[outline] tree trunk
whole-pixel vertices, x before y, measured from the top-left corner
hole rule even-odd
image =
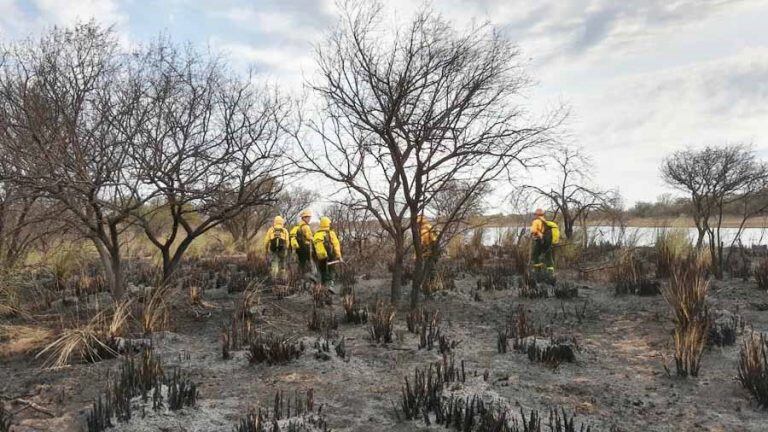
[[[401,289],[403,272],[404,258],[404,248],[401,240],[395,240],[395,248],[392,268],[391,291],[391,303],[396,306],[399,302],[401,294]]]
[[[100,258],[112,296],[116,300],[122,299],[124,292],[124,283],[119,246],[113,247],[107,247],[100,239],[92,239],[99,254]]]

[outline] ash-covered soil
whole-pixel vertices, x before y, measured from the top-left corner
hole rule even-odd
[[[457,363],[464,360],[467,382],[449,386],[458,395],[476,395],[505,404],[515,413],[561,407],[595,431],[768,431],[768,412],[759,409],[736,379],[741,334],[735,346],[709,348],[704,354],[700,377],[685,379],[668,376],[663,366],[665,356],[674,376],[670,313],[662,297],[614,296],[612,287],[600,282],[580,282],[578,299],[520,299],[517,290],[482,291],[478,302],[474,297],[475,277],[465,276],[456,281],[456,290],[437,293],[423,305],[442,312],[442,333],[461,343],[452,351]],[[147,412],[114,429],[120,431],[231,431],[240,417],[255,407],[270,407],[277,390],[290,394],[313,388],[315,402],[334,431],[394,431],[439,430],[443,426],[426,426],[423,421],[399,421],[395,413],[405,375],[413,376],[413,369],[442,359],[437,350],[418,349],[419,337],[406,331],[406,305],[401,306],[395,318],[395,341],[387,346],[370,342],[367,325],[344,324],[341,302],[337,295],[331,307],[339,317],[338,337],[344,338],[349,359],[340,359],[331,349],[330,360],[316,359],[313,344],[320,335],[306,329],[313,302],[309,293],[297,293],[281,300],[266,291],[261,298],[259,330],[292,335],[303,340],[307,348],[301,358],[284,365],[249,365],[244,350],[233,352],[233,359],[222,360],[220,341],[221,324],[228,324],[240,294],[205,299],[209,307],[201,315],[182,305],[174,309],[170,330],[153,336],[155,349],[169,368],[178,364],[199,384],[200,396],[197,407],[174,412]],[[59,370],[43,370],[32,352],[1,358],[0,394],[15,413],[13,431],[83,431],[84,415],[97,395],[105,389],[107,372],[116,368],[120,359],[77,365]],[[574,335],[579,345],[575,363],[563,363],[554,370],[510,348],[506,354],[497,353],[497,331],[521,304],[536,325],[547,328],[556,335]],[[713,307],[741,314],[750,329],[768,331],[768,312],[759,311],[768,301],[768,293],[757,291],[750,282],[713,282],[709,293]],[[359,302],[371,305],[388,294],[388,279],[359,280],[356,291]],[[48,412],[20,403],[18,399],[29,401]],[[12,344],[14,340],[0,340],[1,344]]]

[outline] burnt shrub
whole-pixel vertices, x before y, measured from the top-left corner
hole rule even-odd
[[[381,301],[379,301],[369,320],[370,321],[369,330],[370,339],[375,342],[392,343],[393,327],[393,323],[395,315],[395,309],[391,304]]]
[[[304,351],[305,347],[302,342],[298,343],[290,338],[285,336],[270,334],[258,334],[250,343],[246,354],[250,364],[266,363],[269,365],[286,363],[299,358]]]

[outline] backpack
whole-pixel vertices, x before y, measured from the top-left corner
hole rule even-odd
[[[560,239],[560,234],[559,227],[557,223],[553,221],[544,221],[545,229],[545,236],[548,232],[551,236],[551,240],[552,244],[558,244]]]
[[[337,257],[336,258],[336,253],[335,249],[331,240],[331,230],[325,232],[323,239],[323,245],[325,249],[327,257],[327,262],[335,261]],[[316,256],[316,251],[315,254]]]
[[[295,226],[295,236],[296,242],[298,246],[297,251],[308,252],[307,241],[309,241],[305,238],[305,234],[302,229],[302,225],[300,224]],[[311,238],[308,240],[311,242]]]
[[[269,248],[271,252],[280,253],[284,252],[286,248],[288,238],[287,240],[286,230],[283,228],[273,228],[271,232],[269,244]]]

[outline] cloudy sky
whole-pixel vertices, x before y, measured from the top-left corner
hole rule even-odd
[[[488,19],[519,45],[537,86],[528,93],[536,109],[567,103],[572,114],[567,126],[570,139],[588,150],[595,164],[594,176],[601,185],[620,189],[628,205],[638,200],[652,200],[666,189],[658,177],[658,165],[663,156],[677,149],[729,142],[750,142],[761,156],[768,158],[768,0],[435,0],[430,4],[458,26]],[[52,25],[64,25],[93,18],[106,24],[114,24],[124,43],[142,42],[162,32],[177,40],[225,51],[238,67],[252,67],[289,86],[299,86],[312,70],[312,46],[335,21],[334,0],[227,0],[212,2],[197,0],[0,0],[0,37],[4,42],[36,34]],[[400,18],[409,16],[418,0],[386,1],[388,11]]]

